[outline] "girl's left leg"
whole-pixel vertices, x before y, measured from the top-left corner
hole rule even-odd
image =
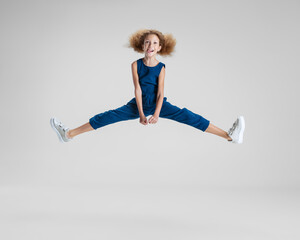
[[[221,129],[215,126],[206,119],[198,114],[195,113],[185,108],[180,109],[180,108],[171,104],[167,101],[164,101],[162,107],[159,118],[160,117],[165,118],[177,121],[178,122],[186,124],[196,128],[204,132],[211,133],[218,136],[222,137],[228,140],[229,141],[231,141],[231,139],[228,134],[228,133]]]
[[[205,132],[214,134],[215,135],[222,137],[228,140],[229,141],[231,141],[232,140],[230,136],[229,137],[228,133],[214,125],[210,123],[209,124],[209,125],[207,129],[206,128]]]

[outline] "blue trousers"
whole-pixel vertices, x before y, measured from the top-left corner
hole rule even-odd
[[[204,131],[208,128],[209,121],[201,116],[185,108],[180,109],[179,107],[175,106],[168,102],[166,96],[164,98],[162,106],[159,117],[174,120],[181,123],[189,125],[198,129]],[[139,118],[139,114],[135,99],[133,99],[125,105],[113,110],[109,110],[102,113],[98,114],[93,117],[89,119],[89,122],[94,129],[97,129],[107,125],[122,121],[135,119]],[[155,111],[156,105],[152,104],[153,105],[143,105],[143,110],[146,117],[149,115],[153,115]]]

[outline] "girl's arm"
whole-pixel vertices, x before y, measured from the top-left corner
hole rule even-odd
[[[165,67],[162,67],[160,74],[158,78],[158,89],[157,96],[156,107],[155,111],[153,115],[158,118],[160,113],[163,102],[164,94],[164,87],[165,71]]]
[[[140,117],[144,115],[142,104],[142,91],[139,83],[139,79],[137,71],[137,63],[136,61],[131,64],[132,72],[133,81],[135,89],[135,96],[138,109]]]

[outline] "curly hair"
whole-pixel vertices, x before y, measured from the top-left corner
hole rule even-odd
[[[133,48],[135,52],[143,53],[143,47],[144,41],[147,36],[151,34],[156,34],[159,39],[159,45],[161,46],[161,50],[157,53],[162,56],[166,56],[170,55],[171,56],[176,44],[176,39],[171,35],[173,34],[163,34],[159,31],[152,29],[141,29],[132,34],[129,38],[129,45],[126,47]]]

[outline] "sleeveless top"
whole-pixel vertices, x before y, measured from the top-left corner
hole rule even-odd
[[[160,73],[163,66],[165,67],[165,63],[159,62],[156,66],[150,67],[151,66],[146,66],[143,61],[143,58],[141,58],[137,60],[137,70],[139,78],[139,82],[142,92],[142,104],[145,105],[155,105],[156,103],[156,99],[158,87],[158,77]],[[133,102],[136,103],[135,98],[134,98],[129,102]]]

